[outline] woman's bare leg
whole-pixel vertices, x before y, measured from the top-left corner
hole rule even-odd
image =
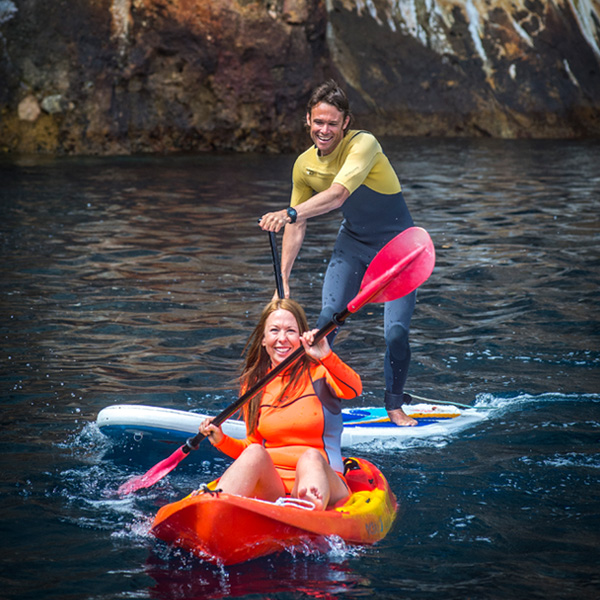
[[[346,486],[337,474],[317,450],[309,449],[300,457],[297,464],[295,484],[291,495],[303,499],[309,500],[314,503],[317,510],[322,510],[348,496],[349,492]]]
[[[223,492],[250,497],[254,497],[266,500],[273,501],[285,495],[285,488],[281,479],[274,466],[272,459],[264,448],[258,444],[251,444],[242,453],[220,478],[218,486]]]

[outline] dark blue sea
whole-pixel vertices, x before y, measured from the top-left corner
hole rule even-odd
[[[140,453],[108,440],[94,422],[101,408],[120,402],[217,412],[237,398],[235,380],[247,336],[275,287],[268,237],[255,224],[261,213],[287,205],[293,156],[230,155],[88,158],[13,157],[0,159],[0,597],[4,600],[216,599],[221,598],[297,600],[315,599],[598,599],[600,585],[600,141],[525,141],[390,139],[382,142],[399,174],[415,222],[430,232],[438,258],[432,277],[420,288],[412,329],[412,361],[407,390],[425,398],[477,406],[483,417],[460,431],[352,449],[381,467],[401,505],[390,535],[373,547],[349,547],[332,539],[320,552],[291,552],[223,569],[169,548],[147,533],[157,508],[182,496],[224,470],[226,461],[202,447],[155,487],[121,498],[114,492],[130,475],[141,474],[173,451],[160,448]],[[382,309],[371,304],[348,319],[335,350],[363,376],[365,393],[353,406],[380,405],[383,393]],[[321,282],[340,220],[336,213],[312,221],[295,272],[293,295],[305,305],[311,323],[319,312]]]

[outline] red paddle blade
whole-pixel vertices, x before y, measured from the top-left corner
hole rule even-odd
[[[118,494],[122,496],[129,494],[139,489],[149,487],[164,477],[178,465],[187,455],[182,446],[170,456],[157,464],[144,474],[140,476],[133,477],[121,485],[118,489]]]
[[[385,245],[374,258],[371,262],[363,278],[360,291],[354,299],[348,304],[347,309],[352,313],[356,312],[367,303],[374,302],[386,302],[405,296],[413,291],[428,279],[432,272],[435,264],[435,252],[432,240],[426,230],[418,227],[411,227],[398,235]]]

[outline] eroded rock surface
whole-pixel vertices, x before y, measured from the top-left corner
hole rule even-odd
[[[0,151],[111,154],[210,150],[263,151],[294,151],[306,145],[302,113],[311,88],[328,76],[337,77],[348,88],[359,125],[381,135],[487,135],[497,137],[576,137],[600,135],[600,6],[597,0],[487,0],[89,0],[0,0]]]

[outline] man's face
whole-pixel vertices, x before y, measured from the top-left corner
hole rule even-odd
[[[344,136],[344,130],[348,125],[350,117],[348,116],[344,119],[343,112],[332,105],[322,102],[313,107],[307,117],[307,123],[310,129],[309,133],[312,140],[322,156],[333,152]]]

